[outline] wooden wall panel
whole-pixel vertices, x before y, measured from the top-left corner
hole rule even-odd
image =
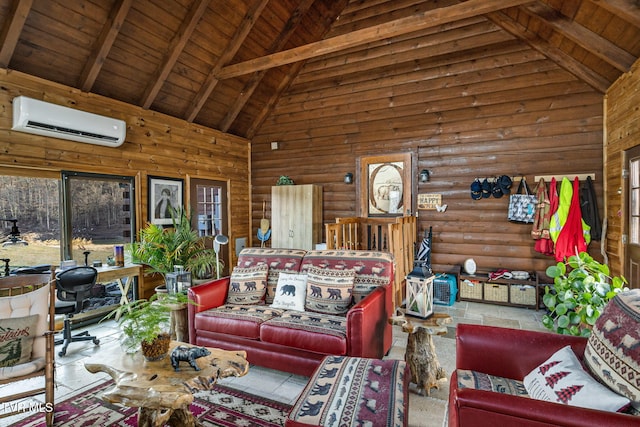
[[[241,237],[249,238],[251,234],[249,207],[250,192],[249,179],[249,162],[250,144],[248,140],[193,124],[155,112],[80,91],[13,71],[0,70],[0,166],[9,166],[57,171],[65,170],[133,176],[138,178],[136,213],[139,228],[147,219],[147,175],[180,178],[185,179],[185,190],[190,177],[227,181],[229,190],[229,236],[230,244],[224,249],[229,251],[235,264],[235,239]],[[127,135],[125,143],[120,148],[111,148],[68,141],[11,131],[12,121],[12,99],[20,94],[42,100],[124,120],[127,124]]]
[[[602,95],[525,45],[493,31],[490,24],[477,21],[430,36],[422,57],[409,61],[392,47],[376,44],[373,50],[357,49],[307,62],[254,139],[252,147],[253,229],[258,227],[262,203],[266,201],[269,216],[270,188],[280,175],[288,175],[298,184],[318,184],[324,187],[324,223],[357,214],[359,177],[356,166],[358,157],[386,153],[409,152],[413,155],[414,181],[411,189],[415,193],[439,193],[448,207],[445,212],[419,211],[418,234],[433,226],[433,263],[436,271],[446,271],[472,256],[482,268],[498,267],[510,269],[542,270],[556,262],[552,258],[535,252],[530,234],[531,226],[507,222],[508,197],[471,200],[470,185],[475,178],[524,175],[534,190],[536,175],[572,176],[582,173],[595,173],[599,207],[603,211],[602,138],[603,126]],[[432,171],[429,183],[418,183],[417,174],[423,167]],[[354,173],[356,185],[346,185],[342,181],[346,172]],[[420,35],[406,45],[422,46]],[[599,253],[599,241],[590,245],[591,253]],[[279,141],[279,150],[271,150],[271,141]]]
[[[626,256],[626,247],[623,243],[622,237],[628,234],[627,225],[624,217],[625,213],[627,184],[622,172],[625,167],[624,151],[640,145],[640,61],[637,61],[629,72],[621,76],[607,91],[605,102],[605,167],[607,192],[606,207],[606,216],[608,228],[606,246],[609,257],[610,266],[615,274],[623,274],[625,269],[624,260]],[[633,287],[639,287],[639,284],[632,284]]]

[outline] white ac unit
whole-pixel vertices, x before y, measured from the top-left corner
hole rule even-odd
[[[11,130],[70,140],[112,147],[118,147],[124,143],[126,132],[126,125],[124,121],[58,105],[22,96],[13,98],[13,126]]]

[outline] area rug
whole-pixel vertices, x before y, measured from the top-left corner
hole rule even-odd
[[[212,391],[203,391],[195,394],[195,399],[190,408],[192,412],[204,426],[236,427],[241,426],[270,427],[284,426],[284,421],[292,406],[261,397],[244,393],[228,387],[216,385]],[[108,381],[93,388],[82,394],[56,404],[54,426],[59,427],[97,426],[104,427],[110,426],[137,427],[137,409],[124,407],[107,403],[99,398],[99,394],[113,385],[113,381]],[[43,414],[37,414],[11,425],[10,427],[40,427],[46,425]]]

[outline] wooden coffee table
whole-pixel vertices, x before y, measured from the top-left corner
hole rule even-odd
[[[201,425],[189,410],[189,406],[194,400],[193,392],[211,389],[219,378],[245,375],[249,368],[245,351],[228,351],[212,348],[207,348],[212,354],[195,360],[201,371],[196,371],[186,362],[180,362],[178,373],[171,366],[170,354],[161,360],[153,362],[146,361],[139,351],[131,356],[115,346],[102,352],[85,363],[85,367],[90,373],[104,372],[109,374],[115,382],[115,386],[101,394],[101,398],[107,402],[120,404],[130,407],[138,407],[138,426],[162,426],[167,423],[188,427]],[[192,346],[183,342],[171,341],[170,352],[178,345]]]
[[[415,383],[429,397],[431,388],[439,388],[439,381],[448,379],[437,358],[432,337],[434,335],[443,335],[447,333],[446,325],[452,322],[452,317],[444,313],[433,313],[429,318],[425,319],[405,315],[404,309],[397,309],[396,314],[389,319],[389,323],[402,326],[403,331],[409,333],[405,356],[405,360],[409,365],[412,377],[411,382]]]

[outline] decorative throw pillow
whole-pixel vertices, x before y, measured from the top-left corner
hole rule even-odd
[[[300,311],[304,311],[304,305],[306,292],[307,276],[306,274],[297,274],[280,272],[276,289],[276,293],[271,307],[274,308],[286,309]]]
[[[233,269],[230,279],[229,290],[227,297],[227,304],[240,304],[245,305],[252,304],[256,304],[262,301],[265,295],[267,283],[267,277],[268,265],[258,265],[253,267],[243,268],[237,267]]]
[[[640,289],[635,289],[620,293],[609,301],[593,328],[585,350],[585,364],[595,377],[612,390],[629,398],[636,410],[640,410]]]
[[[39,315],[35,314],[29,316],[14,318],[6,318],[0,320],[0,367],[8,367],[13,366],[27,362],[31,359],[32,348]]]
[[[528,374],[523,380],[526,390],[531,398],[559,403],[574,406],[595,409],[605,411],[618,411],[628,406],[630,400],[615,393],[594,379],[584,370],[570,346],[566,346],[555,353],[548,359]]]
[[[306,270],[308,275],[307,284],[307,295],[305,305],[306,310],[329,314],[340,315],[346,314],[352,302],[352,293],[355,275],[355,270],[351,269],[324,269],[316,267],[310,267]]]

